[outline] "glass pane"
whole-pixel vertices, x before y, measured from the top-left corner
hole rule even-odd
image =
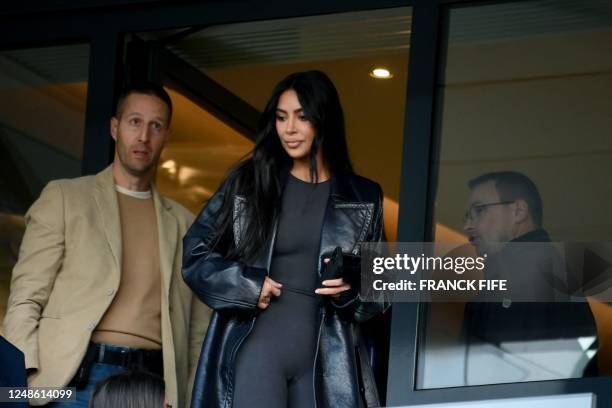
[[[84,129],[89,57],[89,46],[85,44],[74,45],[33,48],[0,52],[0,321],[4,320],[12,268],[15,263],[24,229],[24,214],[46,184],[54,179],[80,176]]]
[[[608,209],[612,193],[612,150],[610,102],[612,95],[612,2],[592,0],[538,0],[534,1],[451,8],[445,14],[447,34],[445,65],[438,87],[441,104],[437,123],[441,142],[438,185],[435,203],[435,242],[463,243],[454,255],[470,255],[497,251],[486,242],[498,241],[503,252],[507,242],[612,241],[612,213]],[[466,303],[433,303],[427,309],[422,334],[418,372],[418,388],[429,388],[556,379],[608,374],[612,372],[612,351],[608,346],[612,333],[607,322],[612,314],[610,305],[588,298],[588,302],[554,305],[510,302],[484,305],[473,300]]]
[[[178,92],[168,89],[173,102],[172,134],[162,153],[157,174],[156,185],[162,193],[184,205],[196,215],[204,204],[212,195],[220,184],[227,170],[252,149],[253,143],[249,138],[241,134]]]
[[[350,152],[356,172],[380,183],[385,194],[385,226],[388,239],[394,240],[397,234],[397,216],[407,77],[408,55],[411,25],[411,7],[241,23],[209,27],[191,34],[168,46],[169,50],[261,112],[276,83],[292,72],[317,69],[329,75],[338,90],[344,111]],[[209,162],[215,167],[220,160],[225,164],[214,168],[219,174],[202,185],[209,193],[215,190],[225,170],[252,147],[252,140],[245,139],[250,146],[232,148],[237,132],[223,129],[227,137],[226,148],[219,151],[205,140],[208,131],[202,127],[207,123],[221,131],[218,125],[203,118],[196,132],[193,126],[198,120],[185,118],[185,130],[189,132],[190,153],[195,159],[191,165],[198,166],[199,172],[210,173]],[[369,75],[376,66],[388,69],[393,77],[389,79],[376,79]],[[222,159],[216,153],[229,156]]]

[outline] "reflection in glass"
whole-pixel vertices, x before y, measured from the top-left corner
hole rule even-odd
[[[609,107],[612,85],[612,6],[609,1],[539,0],[448,9],[445,15],[447,34],[445,68],[438,85],[441,106],[437,129],[441,139],[441,146],[436,203],[436,242],[465,242],[456,252],[458,257],[496,248],[484,245],[495,240],[500,251],[508,241],[612,241],[612,215],[608,207],[612,194],[612,187],[605,180],[612,178],[612,139],[609,135],[612,123]],[[605,303],[589,297],[588,303],[542,304],[503,302],[481,306],[474,299],[466,304],[432,304],[426,310],[421,342],[417,381],[418,388],[430,388],[571,378],[612,373],[612,351],[607,346],[612,337],[609,325],[604,324],[612,315],[612,309]],[[543,204],[540,216],[534,213],[537,206],[525,193],[508,192],[497,180],[469,185],[482,174],[500,171],[521,173],[532,181]],[[530,216],[533,224],[527,228],[516,221],[522,216]],[[526,267],[520,263],[512,266],[525,272]],[[536,279],[527,279],[525,286],[533,285]],[[525,256],[519,253],[512,256],[519,261]],[[544,273],[535,267],[533,274]]]
[[[11,271],[16,261],[21,240],[25,227],[24,214],[46,184],[53,179],[80,176],[81,166],[89,58],[89,45],[67,45],[6,51],[0,52],[0,322],[4,320],[10,282]]]
[[[181,203],[194,213],[198,213],[204,202],[210,198],[221,182],[227,170],[253,148],[253,142],[178,92],[168,90],[173,102],[172,134],[162,153],[157,174],[156,184],[161,193]]]

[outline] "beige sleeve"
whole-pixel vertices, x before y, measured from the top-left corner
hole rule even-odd
[[[32,206],[26,215],[26,229],[19,252],[19,259],[12,272],[10,292],[4,324],[4,330],[6,338],[24,353],[26,368],[38,369],[38,323],[47,302],[58,272],[62,264],[64,253],[64,207],[63,196],[60,183],[51,182],[43,190],[40,197]]]

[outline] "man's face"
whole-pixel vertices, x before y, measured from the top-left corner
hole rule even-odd
[[[510,203],[502,204],[494,182],[489,181],[478,185],[471,190],[467,205],[466,217],[464,223],[464,229],[468,235],[470,241],[480,256],[486,253],[494,253],[501,247],[495,243],[509,242],[513,237],[513,233],[515,221],[514,210],[514,203]]]
[[[119,160],[119,164],[130,174],[136,177],[143,176],[156,166],[163,148],[170,134],[169,123],[169,110],[165,103],[156,96],[136,93],[131,93],[124,101],[123,108],[119,118],[111,118],[111,133],[116,143],[116,156]]]

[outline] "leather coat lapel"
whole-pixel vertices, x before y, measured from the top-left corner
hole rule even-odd
[[[171,282],[173,267],[178,239],[178,227],[176,218],[168,211],[171,206],[160,195],[154,187],[152,187],[154,201],[158,225],[159,254],[160,270],[163,280],[165,296],[168,296]]]
[[[364,202],[357,195],[347,177],[331,175],[330,195],[327,205],[322,227],[319,254],[320,256],[332,252],[338,243],[342,243],[343,252],[358,255],[360,251],[359,243],[365,241],[373,219],[375,207],[375,202]],[[246,201],[245,197],[236,195],[234,199],[234,234],[237,245],[242,236],[246,221],[243,211]],[[269,269],[274,248],[278,223],[278,219],[272,231],[272,236],[267,245],[266,250],[262,252],[262,256],[255,264],[260,267]],[[320,276],[321,270],[321,264],[319,261],[318,270]]]
[[[375,207],[375,202],[364,202],[358,197],[349,181],[346,177],[332,175],[330,189],[330,193],[322,228],[319,254],[323,255],[333,251],[338,243],[342,243],[343,252],[358,255],[360,251],[359,243],[365,241],[373,219]],[[247,204],[245,196],[235,195],[233,203],[233,228],[235,245],[239,244],[243,236],[244,229],[247,221],[244,214],[244,208]],[[278,225],[278,221],[273,229],[271,238],[261,256],[253,265],[269,269],[273,252]]]
[[[360,251],[359,243],[365,240],[372,221],[374,211],[375,203],[361,201],[354,191],[348,179],[341,176],[332,176],[331,181],[331,188],[330,195],[323,224],[320,245],[320,255],[325,254],[334,250],[337,244],[341,242],[343,252],[357,255]]]
[[[247,203],[247,198],[242,195],[235,195],[233,203],[233,226],[234,244],[237,248],[244,237],[243,237],[247,222],[245,211]],[[252,262],[252,265],[258,267],[270,270],[271,263],[276,237],[278,226],[278,219],[273,228],[271,237],[266,244],[266,248],[261,252],[261,256]]]
[[[117,273],[121,272],[122,247],[120,217],[117,196],[116,197],[115,185],[112,173],[112,166],[110,166],[96,175],[96,187],[93,193],[99,212],[103,228],[112,254],[114,259]]]

